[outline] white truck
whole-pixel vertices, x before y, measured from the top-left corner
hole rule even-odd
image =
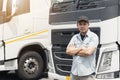
[[[49,11],[49,7],[50,3],[49,0],[0,0],[0,73],[4,73],[9,71],[14,70],[18,73],[19,77],[20,77],[25,80],[35,80],[35,79],[40,77],[41,74],[43,74],[43,72],[47,72],[48,70],[47,66],[48,62],[48,56],[50,45],[49,29],[48,24]]]
[[[51,32],[53,37],[52,38],[52,47],[54,63],[55,70],[57,74],[66,76],[67,74],[69,77],[69,72],[71,68],[72,58],[71,56],[65,55],[65,48],[69,41],[71,37],[72,36],[77,33],[76,27],[76,23],[77,19],[81,16],[86,16],[89,18],[90,22],[90,29],[94,32],[99,36],[99,43],[97,51],[96,62],[96,80],[119,80],[120,78],[120,0],[52,0],[51,6],[50,9],[50,13],[49,22],[51,26],[50,26],[52,30]]]
[[[94,32],[99,36],[99,44],[97,52],[96,61],[96,80],[119,80],[120,78],[120,23],[120,0],[0,0],[0,72],[5,72],[13,70],[17,73],[20,78],[26,80],[34,80],[39,78],[44,72],[48,73],[48,78],[63,80],[70,80],[70,72],[72,61],[72,56],[70,56],[65,53],[66,47],[71,37],[79,31],[76,28],[76,20],[82,15],[84,15],[88,17],[90,21],[90,29]]]

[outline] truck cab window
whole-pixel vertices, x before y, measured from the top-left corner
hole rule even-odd
[[[30,12],[30,0],[18,0],[16,1],[17,7],[16,14],[14,15],[18,15]]]
[[[3,0],[0,0],[0,23],[1,25],[4,21],[4,18],[5,12],[1,11],[3,10]]]
[[[3,0],[0,0],[0,13],[2,10],[3,4]]]
[[[99,0],[78,0],[76,8],[81,10],[84,9],[96,8],[97,6],[98,5],[94,2]]]
[[[98,4],[98,2],[96,2],[101,0],[55,0],[53,1],[52,2],[51,11],[52,13],[59,12],[65,12],[69,11],[82,10],[87,9],[96,8]]]
[[[74,6],[75,0],[56,0],[52,1],[51,11],[52,13],[59,12],[64,12],[69,11],[74,9]]]
[[[12,12],[12,0],[8,0],[7,2],[6,13],[6,17],[10,17]]]
[[[5,22],[7,22],[11,20],[13,16],[15,16],[23,14],[30,12],[30,0],[6,0],[6,4],[5,17]],[[0,0],[0,11],[2,11],[3,7],[2,9],[3,5],[3,0]]]

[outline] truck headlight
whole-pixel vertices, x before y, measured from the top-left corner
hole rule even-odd
[[[108,51],[110,52],[103,52],[101,59],[100,65],[98,71],[98,72],[107,71],[105,70],[110,70],[111,68],[112,55],[113,51]]]

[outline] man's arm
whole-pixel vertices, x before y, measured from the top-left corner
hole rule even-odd
[[[89,56],[93,54],[96,49],[96,47],[81,47],[81,49],[78,53],[77,55],[80,56]]]
[[[90,43],[86,46],[88,47],[80,47],[82,48],[81,51],[76,55],[83,56],[89,56],[93,54],[97,47],[99,40],[98,41],[98,37],[99,36],[95,35],[93,36],[92,37]]]
[[[78,54],[81,50],[81,48],[76,48],[74,45],[70,44],[72,45],[68,45],[66,49],[66,53],[70,55],[74,55]]]

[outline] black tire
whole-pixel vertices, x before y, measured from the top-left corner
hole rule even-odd
[[[5,75],[10,71],[2,71],[1,70],[0,75]]]
[[[19,58],[18,67],[18,75],[21,79],[26,80],[35,80],[39,78],[43,71],[43,61],[42,57],[37,53],[39,52],[31,51],[28,51],[24,52],[22,56]]]

